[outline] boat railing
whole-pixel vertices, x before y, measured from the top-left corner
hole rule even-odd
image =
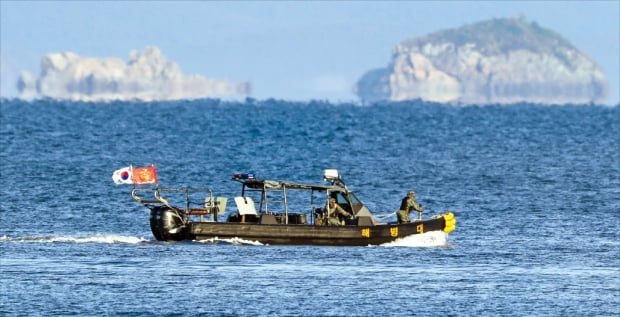
[[[154,188],[134,188],[132,191],[132,197],[138,202],[151,209],[160,206],[165,206],[172,209],[180,211],[187,215],[195,214],[200,215],[216,213],[218,208],[217,202],[214,198],[212,190],[206,187],[202,188],[185,187],[179,188],[162,188],[156,187]],[[151,192],[153,198],[143,198],[143,193]],[[173,203],[168,202],[173,200]],[[166,198],[162,197],[164,194]]]
[[[150,208],[155,206],[164,205],[168,205],[168,201],[163,201],[157,198],[154,194],[157,190],[157,188],[134,188],[131,194],[133,199],[137,201],[137,202],[146,206]],[[141,193],[145,193],[148,192],[154,195],[154,199],[147,199],[143,198]]]

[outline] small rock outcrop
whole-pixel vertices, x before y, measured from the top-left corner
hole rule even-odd
[[[226,81],[210,79],[198,75],[187,76],[182,74],[177,64],[168,61],[156,47],[146,47],[142,53],[131,51],[128,62],[115,58],[92,58],[82,57],[70,52],[50,54],[43,57],[41,63],[41,72],[39,77],[35,78],[27,72],[22,72],[16,84],[21,98],[48,98],[81,101],[142,100],[147,101],[162,100],[192,99],[235,95],[248,96],[251,92],[251,83],[245,82],[234,84]]]
[[[608,98],[609,92],[608,84],[603,74],[594,61],[571,45],[568,41],[553,31],[541,27],[535,22],[529,23],[522,18],[495,19],[431,34],[424,37],[407,40],[394,47],[392,59],[388,67],[369,71],[357,82],[356,93],[364,102],[387,101],[400,101],[418,99],[433,102],[463,104],[509,104],[523,102],[549,104],[569,104],[602,103]]]

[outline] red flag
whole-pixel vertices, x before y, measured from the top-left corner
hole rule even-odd
[[[156,169],[154,165],[149,167],[145,167],[133,168],[132,175],[132,179],[134,184],[158,184]]]

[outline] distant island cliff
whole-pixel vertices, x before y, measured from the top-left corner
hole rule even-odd
[[[360,78],[356,86],[356,93],[364,102],[387,101],[400,101],[418,99],[432,102],[466,104],[508,104],[522,102],[550,104],[568,104],[603,103],[608,98],[609,92],[608,84],[602,72],[593,60],[577,49],[560,35],[533,22],[529,23],[522,17],[490,20],[430,34],[426,36],[403,41],[394,48],[391,61],[387,67],[370,70]]]
[[[143,52],[131,51],[128,62],[115,58],[94,58],[82,57],[70,52],[49,54],[42,58],[40,75],[37,79],[27,72],[22,72],[17,83],[20,98],[47,98],[80,101],[141,100],[147,101],[160,100],[192,99],[236,95],[247,96],[251,94],[251,85],[248,81],[234,84],[227,81],[211,79],[196,75],[189,76],[182,74],[177,64],[169,61],[164,57],[158,48],[150,46],[145,48]]]

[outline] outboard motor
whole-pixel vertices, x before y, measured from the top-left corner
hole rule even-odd
[[[158,241],[179,241],[184,239],[186,232],[186,228],[181,217],[177,211],[166,206],[159,206],[151,208],[150,223],[151,229],[153,234]]]

